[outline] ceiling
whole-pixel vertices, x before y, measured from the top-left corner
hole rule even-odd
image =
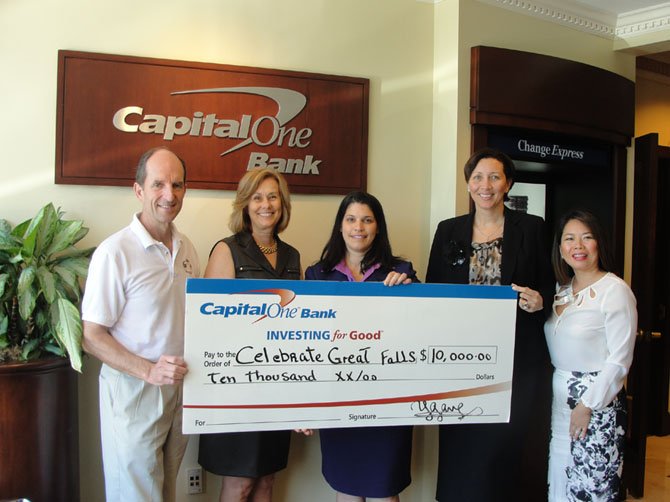
[[[626,47],[627,42],[631,41],[630,47],[638,56],[638,68],[641,60],[646,59],[649,64],[646,70],[654,71],[654,65],[666,66],[666,76],[670,76],[670,15],[670,1],[653,0],[480,0],[479,1],[535,17],[543,20],[560,24],[598,36],[610,39],[621,47]],[[653,41],[653,43],[639,44],[640,39]],[[431,0],[438,3],[443,0]]]
[[[670,24],[670,1],[654,0],[497,0],[478,0],[485,3],[539,18],[551,22],[562,24],[583,31],[610,39],[629,39],[649,34],[667,31]],[[436,3],[443,0],[431,0]]]
[[[577,4],[581,4],[587,8],[612,14],[619,15],[642,9],[646,9],[652,7],[658,7],[667,3],[656,0],[572,0]]]
[[[651,17],[662,16],[670,5],[668,2],[661,2],[657,0],[574,0],[575,3],[584,5],[588,9],[595,11],[602,11],[616,16],[618,20],[622,18],[643,12],[655,13]],[[670,52],[660,52],[651,54],[645,54],[645,58],[649,59],[670,65]],[[655,71],[648,65],[644,65],[649,71]]]

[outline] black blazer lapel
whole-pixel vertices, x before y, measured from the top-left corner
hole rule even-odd
[[[501,273],[501,284],[506,285],[511,284],[513,275],[517,265],[517,262],[523,239],[523,232],[519,225],[520,221],[516,212],[505,208],[505,222],[503,234],[503,243]]]
[[[469,278],[470,260],[472,253],[472,239],[474,220],[474,212],[467,214],[467,217],[458,220],[454,227],[453,238],[454,241],[465,244],[466,250],[466,260],[464,264],[454,268],[454,283],[463,284],[469,284]]]

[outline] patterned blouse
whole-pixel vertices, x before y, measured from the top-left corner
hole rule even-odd
[[[473,250],[470,260],[469,275],[469,283],[480,285],[501,285],[501,279],[502,245],[503,240],[501,237],[492,241],[484,243],[471,242]]]

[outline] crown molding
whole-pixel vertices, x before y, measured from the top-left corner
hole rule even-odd
[[[670,29],[670,3],[663,3],[653,7],[626,12],[618,16],[600,10],[587,8],[570,0],[477,0],[484,3],[533,16],[537,18],[556,23],[595,35],[610,39],[626,39],[665,29]]]
[[[621,14],[618,18],[616,32],[617,37],[625,39],[651,33],[662,30],[666,30],[670,28],[670,3],[665,3],[649,8],[632,11]]]
[[[481,2],[532,16],[547,21],[559,24],[606,38],[615,38],[616,16],[602,12],[588,9],[565,0],[546,0],[542,1],[532,0],[478,0]]]

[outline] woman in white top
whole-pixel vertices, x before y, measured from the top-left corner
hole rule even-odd
[[[548,482],[550,501],[618,501],[626,428],[626,398],[623,384],[632,360],[637,324],[636,300],[627,284],[611,272],[611,261],[601,228],[594,216],[584,211],[574,211],[565,215],[559,223],[552,251],[552,261],[558,284],[551,318],[545,323],[545,335],[554,368],[552,418]]]

